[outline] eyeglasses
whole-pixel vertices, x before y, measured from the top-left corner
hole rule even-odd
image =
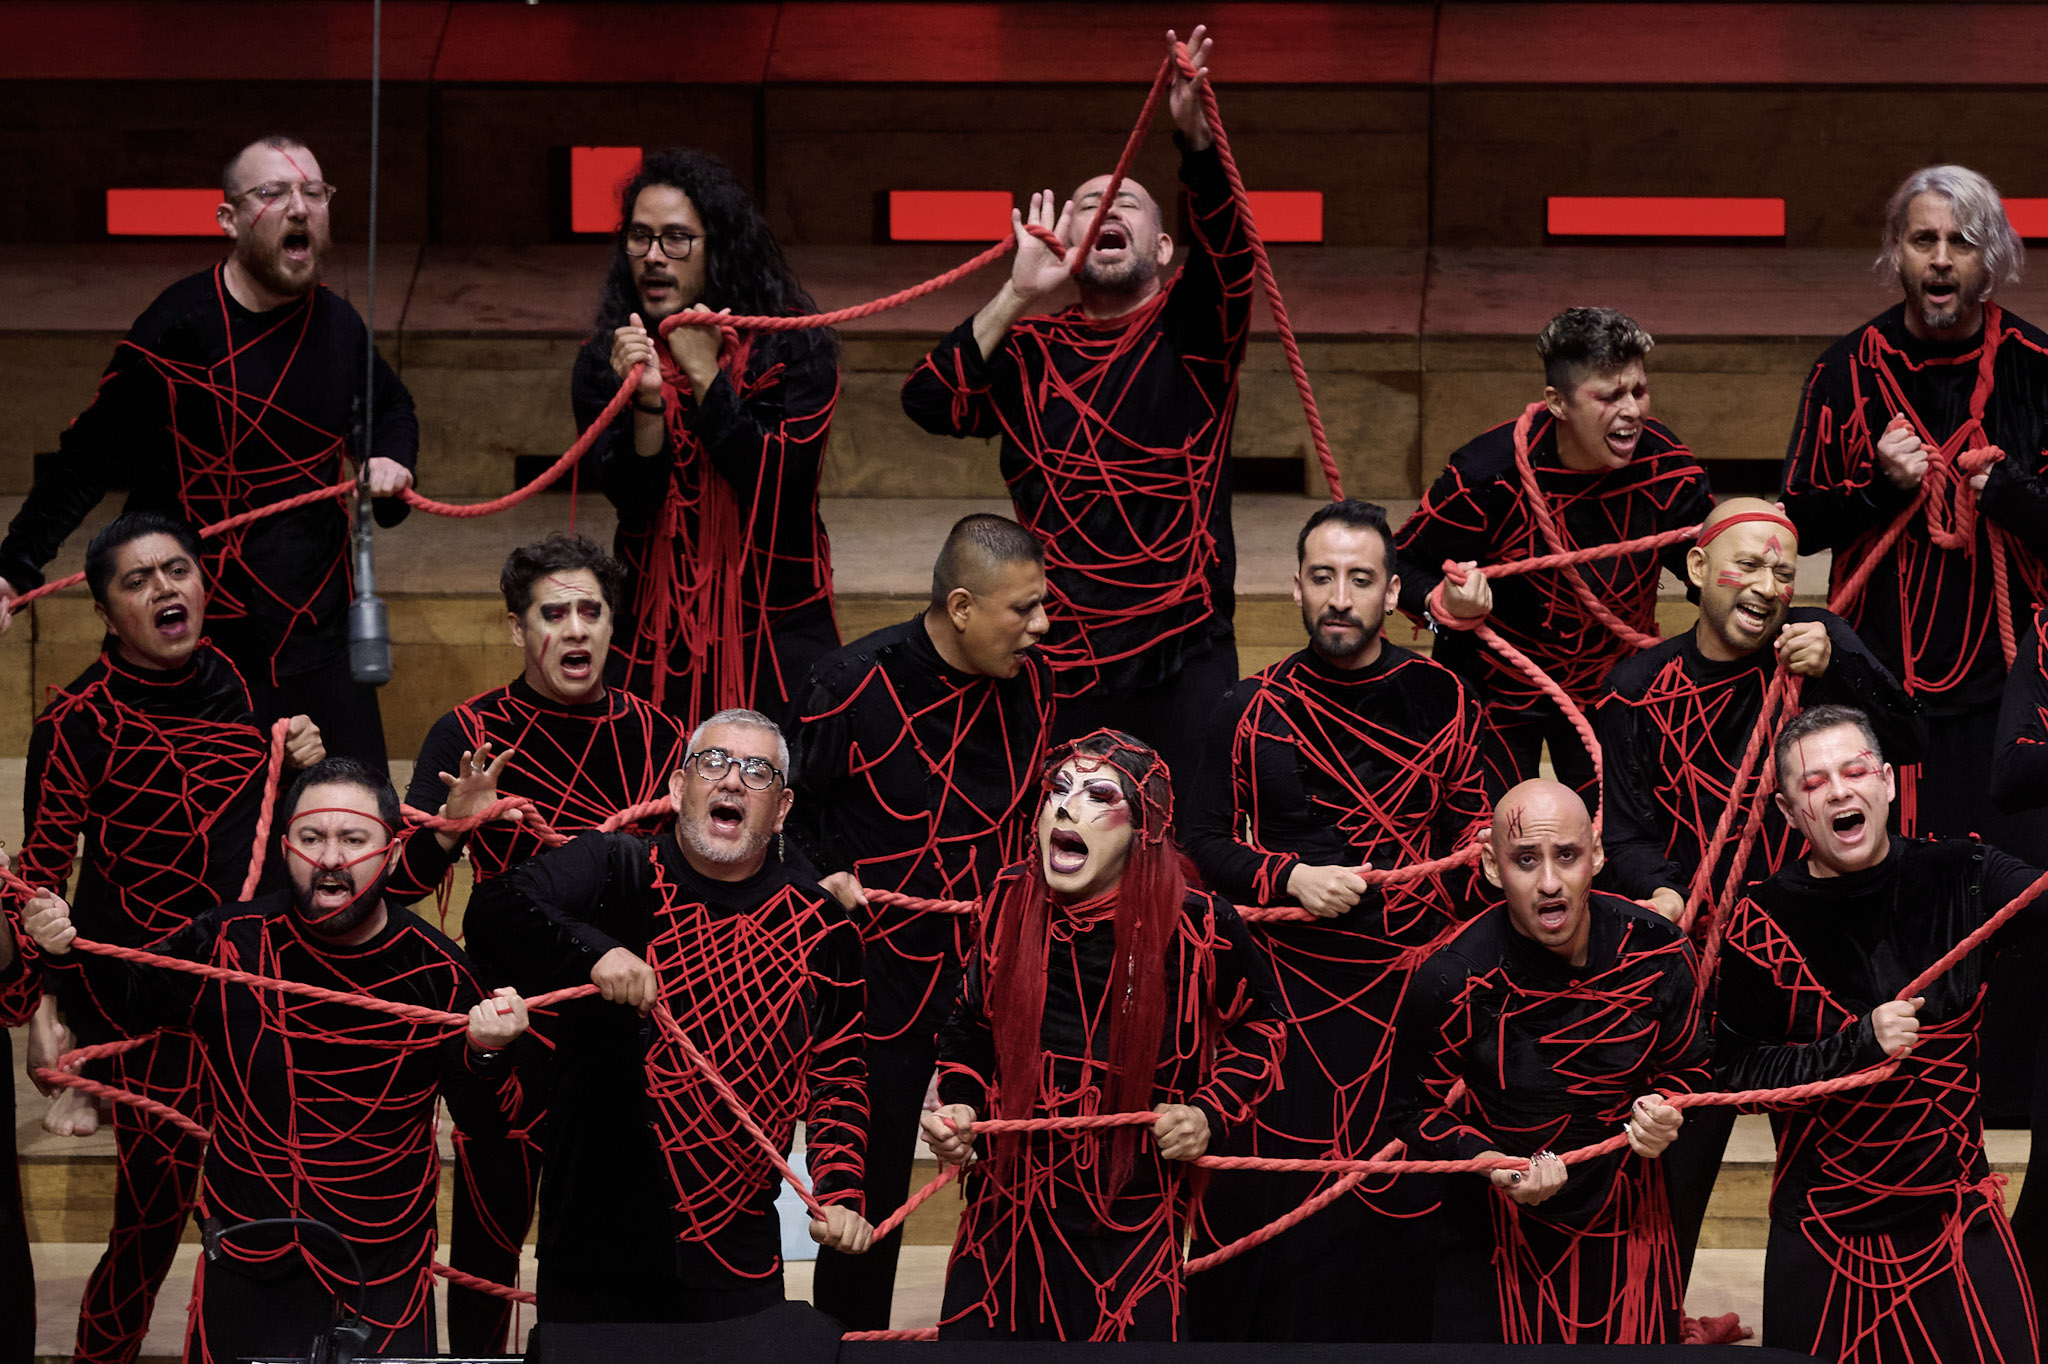
[[[639,258],[647,256],[658,240],[663,254],[669,260],[680,261],[689,260],[702,236],[677,229],[668,229],[657,235],[637,226],[627,230],[624,235],[624,247],[629,256]]]
[[[252,197],[269,207],[286,201],[296,190],[310,207],[324,207],[335,194],[337,188],[323,181],[272,181],[259,184],[231,196],[236,199]]]
[[[744,786],[754,790],[765,790],[784,776],[780,769],[763,757],[756,756],[738,759],[723,749],[714,747],[687,756],[683,762],[685,767],[695,764],[700,778],[708,782],[721,781],[729,768],[737,766]]]

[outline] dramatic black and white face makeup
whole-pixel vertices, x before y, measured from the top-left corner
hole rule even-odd
[[[1073,900],[1090,899],[1118,886],[1130,853],[1134,827],[1134,812],[1113,766],[1079,755],[1062,764],[1052,775],[1036,829],[1044,876],[1050,890]]]

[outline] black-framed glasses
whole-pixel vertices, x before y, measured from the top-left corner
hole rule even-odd
[[[285,202],[296,190],[310,207],[320,207],[329,203],[336,192],[336,187],[324,181],[268,181],[236,193],[235,198],[253,197],[266,206],[272,206]]]
[[[688,755],[683,762],[685,767],[695,765],[699,777],[708,782],[720,781],[730,768],[737,767],[744,785],[753,790],[766,790],[785,776],[780,769],[763,757],[753,756],[742,759],[736,758],[724,749],[713,747]]]
[[[674,228],[656,234],[638,226],[627,229],[624,235],[624,246],[628,255],[637,258],[646,257],[658,240],[663,256],[674,261],[685,261],[692,256],[696,244],[702,239],[701,235]]]

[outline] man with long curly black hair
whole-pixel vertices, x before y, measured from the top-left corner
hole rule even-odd
[[[601,485],[620,513],[616,552],[628,569],[610,680],[691,720],[727,707],[751,707],[783,720],[810,665],[840,643],[832,609],[829,547],[817,507],[819,471],[838,388],[837,344],[830,331],[741,332],[728,344],[717,327],[679,324],[661,337],[661,320],[683,311],[783,316],[817,311],[750,197],[723,163],[698,151],[670,149],[649,154],[622,190],[620,227],[593,329],[572,372],[572,396],[578,428],[589,428],[637,365],[641,369],[629,406],[598,438],[589,455]]]

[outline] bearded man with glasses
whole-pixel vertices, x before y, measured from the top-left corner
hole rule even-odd
[[[341,481],[344,459],[362,459],[366,347],[365,323],[346,300],[320,285],[334,193],[310,150],[293,138],[273,134],[243,147],[225,167],[217,221],[233,243],[227,260],[171,286],[144,311],[118,347],[91,403],[60,438],[60,455],[43,469],[0,546],[0,630],[8,626],[14,597],[43,583],[43,568],[113,485],[129,486],[128,510],[159,510],[197,528]],[[381,767],[386,754],[376,690],[352,681],[346,668],[349,517],[341,502],[330,499],[258,521],[205,542],[201,566],[209,586],[209,636],[248,681],[259,719],[306,713],[326,736],[330,751]],[[379,525],[395,525],[409,509],[397,496],[413,484],[419,435],[411,397],[394,372],[379,358],[370,388],[368,477]]]
[[[700,724],[669,784],[678,819],[659,837],[593,831],[482,884],[465,919],[475,948],[546,990],[594,982],[603,998],[575,1000],[560,1010],[540,1188],[538,1317],[540,1322],[700,1322],[752,1314],[783,1300],[776,1170],[653,1009],[660,1003],[779,1148],[787,1150],[797,1120],[805,1121],[809,1179],[826,1216],[809,1224],[813,1240],[848,1254],[866,1251],[872,1234],[860,1201],[866,1124],[861,939],[837,900],[768,854],[794,799],[787,786],[788,748],[776,724],[760,712],[727,709]]]
[[[572,371],[572,397],[578,429],[588,429],[639,366],[632,402],[598,436],[587,457],[620,517],[614,553],[628,568],[609,680],[691,720],[724,707],[752,707],[786,722],[810,665],[838,646],[827,539],[817,504],[820,469],[839,385],[837,340],[827,329],[739,334],[728,344],[717,326],[679,325],[660,338],[660,321],[681,311],[781,316],[816,312],[753,201],[725,165],[700,152],[672,149],[649,154],[621,192],[620,226],[594,326]]]

